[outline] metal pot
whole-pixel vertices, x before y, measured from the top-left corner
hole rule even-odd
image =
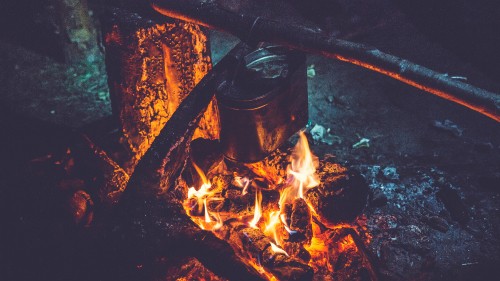
[[[232,81],[227,82],[217,90],[217,96],[220,114],[221,132],[221,145],[225,155],[230,160],[249,163],[259,161],[263,159],[280,146],[292,135],[306,125],[308,116],[307,80],[304,54],[281,46],[264,46],[247,55]]]

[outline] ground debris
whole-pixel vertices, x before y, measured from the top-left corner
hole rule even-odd
[[[363,138],[361,140],[354,144],[353,144],[352,148],[355,149],[361,148],[364,147],[369,148],[370,146],[370,139],[364,138]]]
[[[444,130],[449,132],[455,136],[457,137],[461,137],[463,133],[463,129],[459,127],[453,122],[449,120],[444,120],[443,122],[436,120],[433,122],[433,126],[436,128]]]
[[[397,180],[399,179],[399,175],[395,167],[387,167],[382,170],[384,171],[382,171],[385,178],[391,180]]]

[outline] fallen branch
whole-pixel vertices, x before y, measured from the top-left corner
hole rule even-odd
[[[151,0],[153,7],[164,15],[228,32],[244,40],[249,39],[254,42],[263,41],[287,45],[306,52],[318,54],[354,64],[386,75],[427,92],[462,105],[500,122],[500,98],[498,94],[481,89],[401,58],[382,52],[375,48],[356,43],[334,38],[317,30],[294,24],[288,24],[252,15],[231,11],[222,7],[214,0]]]

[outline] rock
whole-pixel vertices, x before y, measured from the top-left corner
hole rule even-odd
[[[383,169],[383,174],[386,179],[393,180],[397,180],[399,179],[399,175],[395,167],[387,167]]]
[[[442,217],[436,216],[431,216],[427,217],[424,217],[423,220],[424,222],[434,229],[435,229],[441,232],[445,233],[448,231],[449,227],[448,222],[444,219]]]
[[[361,140],[354,144],[352,146],[353,149],[356,149],[364,147],[369,148],[370,146],[370,139],[364,138],[361,139]]]
[[[326,129],[322,125],[316,124],[315,124],[313,128],[310,131],[310,133],[314,141],[319,142],[321,142],[322,141],[324,136],[326,133]]]
[[[314,78],[316,75],[315,69],[315,65],[313,64],[312,64],[307,67],[307,77],[310,78]]]
[[[442,186],[436,194],[438,198],[442,201],[445,207],[449,211],[451,218],[457,221],[462,225],[466,224],[469,220],[469,215],[466,207],[462,200],[457,191],[448,186]]]
[[[442,122],[440,121],[435,120],[433,123],[433,125],[434,127],[448,132],[452,134],[457,137],[461,137],[463,133],[463,129],[462,129],[457,125],[451,121],[450,120],[446,120]]]
[[[388,200],[387,196],[380,190],[375,190],[373,196],[373,197],[370,203],[370,206],[376,208],[385,206],[387,204]]]

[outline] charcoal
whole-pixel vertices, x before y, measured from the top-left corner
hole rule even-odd
[[[304,199],[298,198],[294,200],[291,208],[290,221],[289,227],[292,231],[296,231],[298,233],[290,236],[291,238],[300,236],[301,240],[307,240],[309,243],[312,238],[312,233],[311,214],[308,206]]]
[[[280,280],[292,280],[301,281],[312,280],[313,274],[314,274],[313,269],[303,262],[297,259],[285,255],[281,253],[275,253],[269,246],[262,255],[262,264],[267,268]]]
[[[74,192],[70,198],[67,207],[68,210],[73,219],[74,223],[77,225],[85,226],[89,226],[93,219],[93,206],[94,204],[89,194],[82,190],[77,190],[79,191]]]
[[[310,253],[304,248],[304,244],[305,243],[285,241],[283,246],[284,250],[291,256],[295,257],[301,260],[306,263],[310,262],[311,257]]]
[[[363,177],[354,171],[348,171],[340,176],[336,175],[330,180],[323,183],[319,186],[309,190],[306,194],[306,198],[320,215],[321,218],[331,223],[351,222],[362,212],[366,205],[370,190]]]

